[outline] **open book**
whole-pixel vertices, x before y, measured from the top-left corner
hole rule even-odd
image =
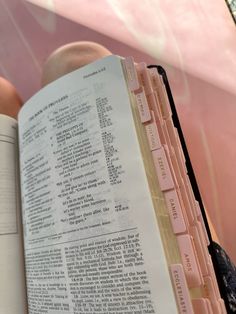
[[[177,132],[171,117],[171,110],[162,77],[155,68],[147,69],[144,63],[134,64],[131,58],[124,59],[114,56],[110,56],[84,67],[61,78],[41,90],[25,104],[19,114],[18,123],[13,119],[0,115],[0,247],[1,251],[0,266],[0,312],[6,314],[107,313],[160,313],[164,314],[185,313],[226,313],[224,303],[220,295],[211,259],[207,247],[209,242],[199,205],[195,198],[186,169],[185,160]]]

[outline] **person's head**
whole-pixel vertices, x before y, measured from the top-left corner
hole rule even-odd
[[[59,48],[52,53],[49,57],[44,65],[42,73],[42,87],[62,76],[79,68],[105,56],[111,55],[111,53],[108,49],[101,45],[93,42],[84,41],[80,42],[76,42],[68,44]]]
[[[16,118],[22,104],[21,100],[16,90],[12,84],[4,78],[0,77],[0,113],[3,114]]]

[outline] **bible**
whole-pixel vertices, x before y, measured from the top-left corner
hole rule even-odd
[[[177,127],[170,96],[169,86],[162,68],[154,67],[147,68],[145,63],[134,64],[132,57],[123,59],[117,56],[109,56],[68,74],[45,87],[32,97],[22,108],[16,121],[0,114],[0,247],[1,251],[0,312],[5,314],[108,313],[125,313],[129,314],[154,313],[172,314],[177,313],[226,313],[224,302],[220,295],[212,260],[208,250],[210,241],[201,201],[196,195],[196,184],[188,167],[180,132]]]

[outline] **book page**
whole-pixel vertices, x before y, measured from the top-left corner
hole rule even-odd
[[[25,248],[29,312],[31,314],[51,313],[154,313],[173,314],[178,312],[150,193],[134,125],[127,88],[119,58],[112,56],[85,67],[66,76],[51,84],[36,95],[23,107],[19,117],[20,158]]]
[[[26,294],[24,270],[23,249],[23,243],[21,229],[20,204],[19,197],[19,183],[17,141],[17,123],[14,119],[0,114],[0,279],[0,313],[9,314],[27,314],[26,299]]]

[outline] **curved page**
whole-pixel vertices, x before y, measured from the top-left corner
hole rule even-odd
[[[65,76],[48,86],[30,100],[23,108],[19,117],[19,130],[25,248],[29,309],[29,313],[41,313],[41,308],[46,313],[152,313],[174,314],[178,312],[175,300],[155,215],[134,125],[126,83],[119,57],[111,56]]]

